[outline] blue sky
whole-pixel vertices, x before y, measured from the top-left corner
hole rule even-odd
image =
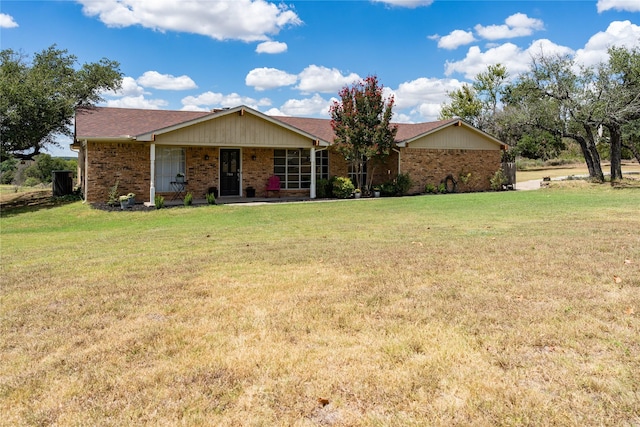
[[[605,60],[608,46],[640,47],[640,0],[554,1],[357,0],[351,1],[182,0],[101,0],[55,1],[2,0],[0,7],[0,46],[30,55],[54,44],[77,56],[80,63],[94,62],[104,57],[118,61],[125,76],[121,92],[105,94],[105,105],[114,107],[204,110],[245,104],[268,114],[328,118],[328,107],[341,88],[369,75],[377,75],[387,93],[395,95],[395,122],[418,122],[435,120],[448,91],[454,90],[491,64],[503,63],[513,78],[527,69],[532,55],[558,53],[572,55],[580,64],[591,65]],[[71,155],[67,141],[60,140],[64,149],[51,151],[57,155]]]

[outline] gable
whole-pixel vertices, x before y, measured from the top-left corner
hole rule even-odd
[[[411,148],[434,149],[451,149],[474,150],[501,150],[503,146],[500,142],[483,133],[465,125],[460,126],[452,125],[440,129],[437,131],[420,136],[405,144]]]
[[[204,121],[181,127],[174,130],[156,135],[155,140],[157,144],[173,145],[255,147],[308,148],[314,146],[314,139],[300,134],[255,115],[244,112],[244,114],[237,113],[227,114]]]

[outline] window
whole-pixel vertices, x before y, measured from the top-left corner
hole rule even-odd
[[[328,149],[327,151],[326,149],[321,151],[316,151],[316,179],[329,179]]]
[[[306,189],[311,187],[311,167],[310,150],[306,149],[283,150],[274,150],[274,174],[280,178],[282,189]],[[316,178],[323,178],[328,179],[328,155],[327,150],[316,152]]]
[[[172,191],[170,182],[175,181],[177,173],[185,173],[185,148],[165,147],[157,147],[156,151],[155,174],[155,183],[156,191],[161,192],[168,192]]]

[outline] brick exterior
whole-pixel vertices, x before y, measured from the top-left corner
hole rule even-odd
[[[451,150],[437,149],[403,148],[401,152],[401,173],[408,173],[414,184],[409,191],[410,194],[423,193],[427,184],[431,184],[437,187],[449,174],[457,181],[457,192],[490,191],[490,179],[501,166],[501,150]],[[462,182],[459,175],[471,173],[467,183]]]
[[[133,142],[129,143],[107,143],[87,142],[87,201],[92,203],[107,202],[111,188],[118,182],[118,194],[135,193],[137,202],[149,200],[150,150],[148,145]]]

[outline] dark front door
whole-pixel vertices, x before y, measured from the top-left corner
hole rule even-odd
[[[220,196],[240,196],[240,149],[220,149],[220,175],[221,173],[220,179],[221,185]]]

